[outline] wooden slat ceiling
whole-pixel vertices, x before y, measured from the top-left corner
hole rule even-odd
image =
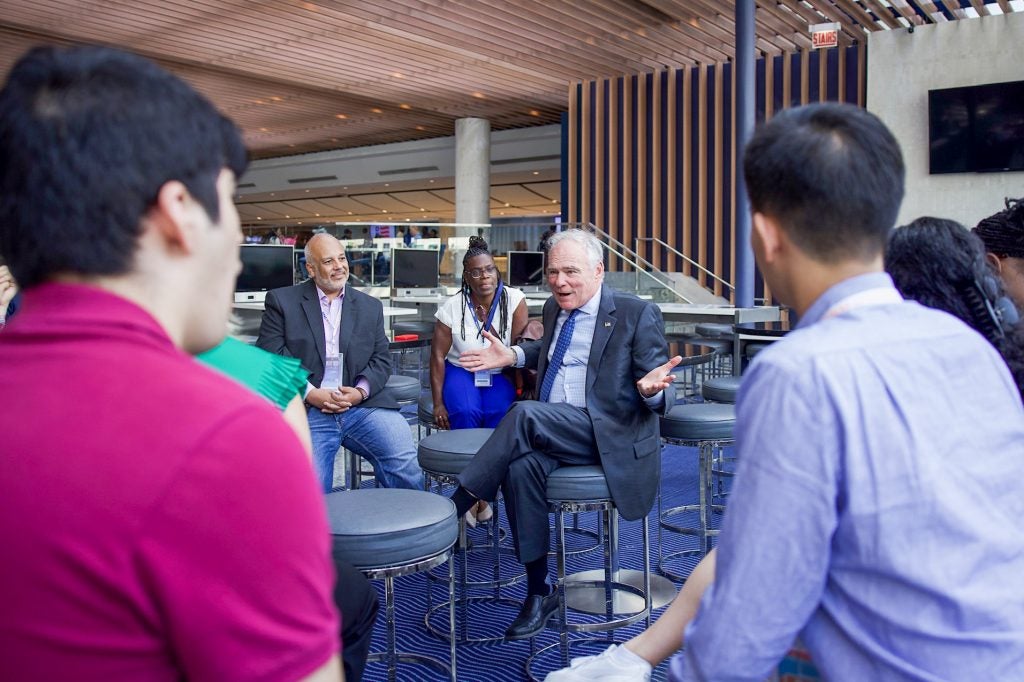
[[[734,51],[734,0],[33,0],[0,0],[0,74],[5,74],[16,57],[35,44],[96,42],[125,47],[153,58],[192,82],[243,127],[248,144],[258,158],[451,135],[457,118],[475,116],[489,119],[496,130],[557,122],[565,106],[568,83],[731,59]],[[975,0],[775,0],[757,2],[756,46],[763,55],[810,48],[808,24],[839,21],[845,42],[863,39],[865,32],[1013,11],[1018,2]]]
[[[489,119],[494,131],[559,122],[570,83],[731,60],[735,52],[734,0],[32,0],[0,0],[0,78],[29,47],[42,44],[102,43],[126,48],[150,57],[189,81],[239,124],[255,159],[453,135],[455,119],[471,116]],[[844,46],[864,39],[865,33],[1024,10],[1023,0],[756,0],[756,47],[760,55],[810,49],[809,24],[838,21]],[[336,220],[454,220],[454,193],[450,177],[417,183],[319,191],[318,197],[299,190],[248,198],[239,208],[245,225],[307,225]],[[558,177],[500,177],[492,184],[492,217],[553,215],[558,209]]]

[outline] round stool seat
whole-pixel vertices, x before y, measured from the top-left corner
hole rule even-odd
[[[386,381],[385,388],[397,402],[403,403],[404,402],[411,403],[419,399],[421,391],[420,383],[416,378],[400,375],[390,375]]]
[[[419,421],[425,424],[433,424],[434,420],[434,411],[432,395],[427,393],[421,395],[418,400],[417,415]]]
[[[716,377],[704,381],[702,385],[702,395],[705,400],[713,401],[717,403],[735,403],[737,395],[742,379],[741,377],[733,376],[728,376]]]
[[[476,454],[493,432],[492,428],[476,428],[436,432],[420,440],[418,446],[418,460],[421,467],[426,471],[443,474],[459,474]]]
[[[445,497],[425,491],[381,488],[375,489],[340,491],[325,496],[334,549],[357,569],[365,571],[399,565],[410,565],[443,552],[454,544],[459,534],[454,504]]]
[[[707,338],[717,338],[728,337],[733,334],[733,327],[731,324],[717,323],[700,323],[695,326],[695,333],[699,336]]]
[[[548,500],[573,501],[610,500],[611,495],[603,468],[598,465],[586,465],[582,466],[564,466],[556,469],[547,477],[546,496]]]
[[[406,321],[394,321],[392,324],[392,329],[395,335],[404,334],[416,334],[421,338],[432,338],[435,323],[416,320]]]
[[[707,404],[687,404],[674,406],[665,416],[660,418],[660,428],[662,437],[691,441],[732,439],[735,422],[735,406],[731,404]]]

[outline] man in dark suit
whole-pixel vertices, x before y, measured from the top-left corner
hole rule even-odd
[[[516,403],[459,478],[460,485],[453,498],[460,513],[466,513],[477,499],[492,500],[501,485],[519,559],[527,568],[528,596],[519,615],[505,633],[508,640],[530,638],[541,631],[559,603],[547,580],[548,520],[545,487],[547,476],[560,465],[602,465],[618,512],[628,521],[646,516],[657,492],[660,470],[658,416],[674,404],[671,369],[681,361],[678,357],[668,360],[660,310],[653,304],[603,286],[602,244],[592,235],[580,230],[567,230],[551,237],[546,272],[553,296],[544,307],[545,337],[509,349],[489,333],[490,347],[461,355],[462,366],[472,371],[512,365],[536,367],[541,381],[539,400]]]
[[[423,489],[423,479],[408,424],[398,411],[398,405],[384,387],[390,372],[388,341],[384,331],[382,303],[347,285],[349,272],[345,251],[336,237],[318,233],[305,246],[306,267],[311,279],[297,285],[274,290],[267,295],[257,346],[274,353],[297,358],[309,374],[305,396],[316,470],[325,493],[333,488],[334,459],[341,445],[370,460],[384,487]]]

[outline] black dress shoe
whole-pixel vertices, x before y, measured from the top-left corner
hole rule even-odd
[[[512,641],[532,638],[543,630],[548,620],[554,615],[558,608],[558,590],[553,590],[548,596],[528,595],[518,615],[506,631],[505,636],[506,641]]]

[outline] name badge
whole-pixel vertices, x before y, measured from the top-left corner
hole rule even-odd
[[[477,387],[488,387],[492,386],[492,378],[489,370],[484,370],[480,371],[474,372],[474,385]]]
[[[327,357],[325,364],[325,369],[323,379],[319,388],[330,389],[336,389],[343,385],[343,354],[339,352],[337,355]]]

